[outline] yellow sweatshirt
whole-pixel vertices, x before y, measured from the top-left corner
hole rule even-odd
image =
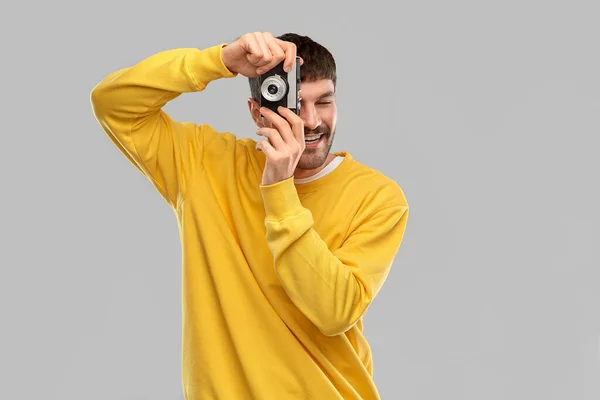
[[[380,399],[374,380],[370,346],[363,335],[362,318],[386,279],[403,238],[408,216],[408,205],[400,186],[382,174],[358,162],[347,152],[335,153],[344,157],[343,162],[328,175],[308,183],[296,184],[293,178],[268,186],[260,186],[266,156],[255,148],[256,140],[237,137],[229,132],[217,132],[210,125],[175,121],[161,108],[182,93],[202,92],[211,81],[237,76],[226,68],[221,59],[222,44],[204,49],[182,48],[158,53],[132,66],[110,74],[92,90],[91,99],[94,113],[100,125],[117,148],[151,183],[174,210],[178,223],[182,248],[182,382],[186,400],[292,400]]]

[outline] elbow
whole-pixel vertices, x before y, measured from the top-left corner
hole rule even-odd
[[[121,71],[118,71],[109,75],[95,85],[90,92],[90,101],[92,109],[96,117],[104,117],[114,112],[115,104],[123,97],[118,88],[119,87],[116,82],[117,74]]]
[[[329,323],[327,324],[321,324],[317,325],[317,327],[321,333],[325,336],[332,337],[342,334],[349,330],[354,324],[334,323]]]
[[[97,84],[92,90],[90,94],[90,100],[92,109],[96,117],[98,117],[103,114],[103,110],[105,107],[106,102],[107,104],[105,91],[103,89],[102,84]]]
[[[333,315],[324,315],[314,322],[315,325],[322,334],[326,336],[331,337],[343,334],[352,328],[364,314],[364,309],[356,310],[343,316],[341,315],[337,316]]]
[[[114,87],[109,86],[105,82],[101,82],[92,89],[90,93],[90,103],[93,115],[103,128],[111,131],[115,129],[117,124],[124,120],[123,115],[123,107],[119,105],[115,92]]]
[[[362,317],[366,312],[370,305],[372,300],[372,296],[361,295],[354,298],[353,301],[344,301],[343,305],[339,303],[331,306],[327,312],[321,312],[313,318],[313,322],[320,332],[324,335],[330,337],[343,334],[352,328]]]

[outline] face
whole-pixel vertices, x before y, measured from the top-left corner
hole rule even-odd
[[[335,101],[335,88],[332,81],[328,79],[322,79],[317,81],[307,82],[301,82],[300,87],[301,90],[300,95],[300,116],[304,122],[305,136],[305,140],[313,136],[322,134],[321,138],[315,143],[306,142],[305,149],[298,164],[297,169],[308,171],[318,169],[324,165],[326,161],[333,143],[335,132],[337,117],[337,109]],[[260,115],[257,104],[251,100],[251,109],[252,115],[258,126],[262,126]]]
[[[322,134],[321,138],[316,143],[306,142],[306,146],[302,156],[298,164],[298,169],[307,170],[312,170],[321,167],[326,161],[333,143],[337,118],[337,107],[335,101],[335,89],[332,81],[324,79],[312,82],[302,82],[300,86],[301,92],[300,91],[301,102],[300,117],[303,119],[305,131],[305,138],[315,135]]]

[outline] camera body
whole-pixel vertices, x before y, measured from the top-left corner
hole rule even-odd
[[[278,114],[277,109],[280,106],[287,108],[299,115],[300,111],[300,100],[299,96],[301,75],[300,74],[300,59],[298,56],[289,73],[284,71],[283,67],[284,63],[283,61],[259,77],[260,87],[260,106],[270,109]]]

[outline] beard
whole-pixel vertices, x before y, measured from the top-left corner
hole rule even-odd
[[[305,135],[314,134],[319,134],[323,133],[322,143],[316,148],[305,148],[305,149],[297,165],[297,168],[303,170],[312,170],[321,167],[326,161],[333,143],[333,139],[335,135],[335,131],[331,132],[328,126],[321,125],[316,130],[305,129]]]

